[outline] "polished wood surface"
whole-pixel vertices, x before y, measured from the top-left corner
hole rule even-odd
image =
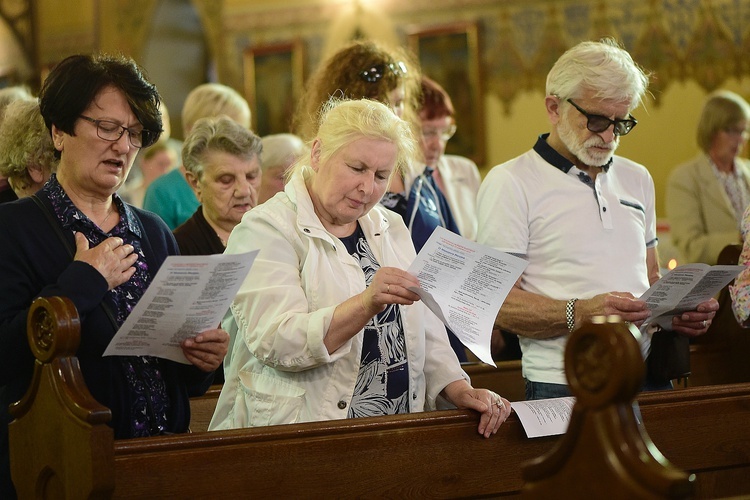
[[[565,369],[567,381],[575,400],[567,431],[548,453],[522,465],[522,474],[525,481],[523,492],[529,498],[542,500],[557,497],[562,491],[571,498],[595,498],[605,492],[610,500],[677,498],[688,498],[692,495],[694,478],[669,463],[655,446],[639,421],[641,415],[632,402],[644,383],[645,372],[639,342],[619,317],[595,317],[592,322],[587,322],[571,334],[566,344],[565,355]]]
[[[518,497],[524,485],[521,464],[548,454],[564,437],[528,439],[516,415],[512,415],[493,438],[485,439],[477,434],[478,416],[472,412],[458,410],[214,432],[114,441],[105,422],[109,412],[88,399],[70,346],[63,352],[38,356],[38,369],[41,373],[22,402],[13,407],[16,420],[10,427],[13,475],[22,498],[245,498],[315,498],[360,497],[427,498]],[[727,386],[696,387],[683,390],[639,395],[640,410],[647,434],[658,449],[646,446],[655,458],[659,451],[676,467],[695,474],[695,499],[750,495],[750,433],[746,430],[750,415],[750,384]],[[42,304],[53,319],[44,319],[45,324],[58,324],[57,315],[75,332],[74,312],[66,305],[57,308]],[[600,495],[608,496],[617,485],[610,484]],[[622,448],[632,442],[632,436],[621,441]],[[42,389],[47,382],[60,390]],[[60,329],[49,329],[53,338]],[[58,422],[71,421],[61,428]],[[611,432],[616,439],[617,425]]]

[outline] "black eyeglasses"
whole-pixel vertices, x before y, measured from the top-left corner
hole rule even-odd
[[[383,63],[374,65],[367,69],[360,71],[359,74],[360,78],[365,81],[371,83],[375,83],[382,79],[385,73],[386,69],[390,69],[397,77],[408,72],[406,66],[403,62],[399,61],[400,62],[385,64]]]
[[[582,114],[587,118],[587,129],[592,132],[597,133],[605,132],[611,125],[614,125],[613,133],[618,136],[623,136],[628,134],[638,123],[636,119],[630,114],[628,119],[616,119],[612,120],[604,116],[595,114],[591,114],[585,111],[570,99],[566,100],[571,104]]]
[[[97,131],[97,136],[104,140],[113,142],[119,140],[126,131],[128,132],[129,141],[132,146],[138,149],[152,145],[158,135],[151,131],[144,129],[139,130],[125,127],[116,122],[105,120],[98,120],[80,114],[80,118],[95,124]]]

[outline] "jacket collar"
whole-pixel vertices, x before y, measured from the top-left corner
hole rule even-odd
[[[309,167],[304,167],[302,171],[296,170],[285,186],[285,193],[297,208],[297,223],[299,230],[307,234],[324,239],[333,243],[336,237],[326,230],[315,211],[305,180],[309,174]],[[382,212],[384,208],[377,204],[367,213],[358,220],[366,237],[371,237],[377,234],[381,234],[389,229],[388,218]]]

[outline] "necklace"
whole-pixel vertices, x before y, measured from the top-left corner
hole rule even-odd
[[[110,210],[109,212],[103,221],[102,220],[101,226],[103,226],[107,221],[112,214],[113,212],[114,214],[115,208],[114,203],[113,203],[110,208]]]

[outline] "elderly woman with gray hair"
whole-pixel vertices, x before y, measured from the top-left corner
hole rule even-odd
[[[696,262],[716,264],[719,254],[726,245],[741,242],[740,226],[744,212],[750,202],[750,161],[740,157],[749,137],[748,130],[750,126],[750,105],[740,96],[730,91],[717,91],[708,97],[703,107],[697,129],[697,141],[701,151],[698,156],[676,168],[669,177],[666,189],[666,213],[670,224],[672,242],[680,253],[681,264]]]
[[[11,187],[19,198],[29,196],[39,190],[47,180],[58,164],[52,139],[42,116],[36,99],[20,99],[13,102],[7,107],[0,129],[0,174],[8,179]]]
[[[215,118],[204,118],[197,121],[183,144],[182,159],[186,172],[186,178],[201,204],[191,218],[173,231],[182,255],[205,255],[223,253],[230,233],[247,211],[256,206],[262,175],[260,164],[262,147],[261,139],[244,126],[225,116]]]
[[[323,110],[310,154],[295,165],[283,193],[250,211],[232,233],[225,253],[238,253],[261,249],[225,320],[233,346],[225,362],[226,379],[209,429],[220,429],[419,412],[435,408],[441,398],[458,407],[472,409],[481,414],[478,432],[486,437],[493,435],[510,413],[510,403],[493,392],[472,387],[448,341],[443,324],[422,303],[410,287],[418,286],[418,280],[406,271],[416,254],[402,217],[378,204],[392,179],[414,154],[417,146],[408,124],[383,104],[372,100],[332,101]]]

